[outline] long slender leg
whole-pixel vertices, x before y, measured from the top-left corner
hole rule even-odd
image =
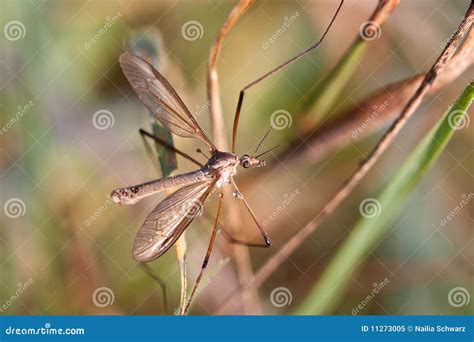
[[[260,224],[253,211],[250,207],[248,203],[245,199],[243,195],[240,191],[235,182],[233,178],[231,178],[231,182],[239,196],[240,200],[242,200],[243,201],[245,206],[249,212],[251,216],[258,228],[265,242],[265,247],[270,247],[272,242],[271,241],[267,233],[263,227]]]
[[[217,235],[219,224],[218,224],[222,209],[223,199],[223,193],[221,188],[220,196],[218,206],[216,217],[214,224],[213,230],[211,236],[206,254],[199,274],[197,278],[191,294],[188,299],[186,306],[184,310],[184,315],[188,312],[190,305],[191,305],[195,295],[203,276],[208,264],[214,244]]]
[[[232,145],[232,152],[235,153],[236,136],[239,119],[242,105],[245,93],[246,90],[250,88],[272,75],[291,64],[300,58],[304,56],[310,52],[318,48],[327,34],[339,12],[343,4],[344,0],[341,1],[333,17],[325,31],[321,37],[319,41],[312,45],[302,52],[276,67],[242,88],[240,92],[237,106],[234,118],[233,128]]]
[[[188,160],[192,162],[201,167],[204,165],[189,155],[181,151],[172,145],[168,144],[167,142],[152,134],[140,128],[139,131],[140,134],[144,140],[145,142],[145,137],[147,137],[153,139],[153,140],[169,150],[178,154]],[[150,151],[151,151],[149,146],[145,145],[145,147],[150,157]],[[154,160],[154,157],[150,159]]]
[[[152,269],[145,263],[139,263],[144,270],[146,274],[152,278],[161,288],[162,289],[164,305],[165,309],[165,314],[169,313],[168,312],[168,308],[167,295],[165,282],[163,280],[153,273]]]
[[[231,243],[236,244],[242,245],[248,247],[261,247],[266,248],[270,247],[267,244],[263,243],[255,243],[242,240],[233,237],[231,233],[221,224],[219,224],[218,227],[218,233],[223,231],[223,235],[225,239]],[[205,219],[212,223],[216,220],[212,217],[206,213],[204,213],[203,216]]]
[[[224,236],[230,243],[242,245],[248,247],[260,247],[267,248],[271,246],[265,243],[255,243],[249,242],[234,238],[231,234],[231,233],[226,230],[222,225],[219,225],[219,230],[222,231]]]

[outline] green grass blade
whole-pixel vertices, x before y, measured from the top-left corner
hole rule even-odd
[[[334,107],[349,79],[355,72],[360,61],[364,55],[368,42],[361,39],[359,39],[351,46],[342,59],[332,71],[326,76],[321,85],[317,87],[316,96],[310,110],[308,112],[311,116],[307,118],[308,122],[315,124],[321,121],[329,113],[330,109]]]
[[[130,43],[132,51],[137,54],[148,59],[154,67],[160,70],[163,68],[164,60],[164,43],[158,31],[151,30],[150,32],[139,32],[134,34],[130,39]],[[155,143],[155,151],[163,177],[169,176],[173,171],[177,169],[177,161],[176,154],[157,143]],[[173,137],[170,131],[157,122],[153,113],[150,112],[149,115],[153,134],[170,145],[174,147]]]
[[[383,237],[389,226],[390,221],[396,217],[407,198],[427,171],[428,171],[447,144],[457,126],[465,120],[464,116],[474,97],[474,82],[471,82],[434,128],[427,134],[407,159],[394,177],[392,182],[385,188],[377,199],[382,209],[379,215],[371,218],[361,218],[354,227],[353,232],[343,243],[316,284],[307,297],[296,311],[297,314],[329,314],[337,304],[352,274],[363,261],[372,247]]]

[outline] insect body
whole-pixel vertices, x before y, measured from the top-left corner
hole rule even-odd
[[[207,146],[211,155],[207,163],[203,165],[192,157],[163,142],[146,132],[139,132],[154,139],[199,166],[197,170],[179,175],[168,177],[129,187],[112,190],[111,197],[113,201],[122,204],[133,204],[145,197],[172,188],[179,188],[159,203],[147,217],[138,232],[133,247],[133,257],[140,262],[148,262],[161,256],[172,246],[202,209],[202,205],[215,188],[219,189],[220,195],[217,213],[210,241],[202,267],[191,294],[185,306],[184,313],[188,310],[208,263],[217,233],[222,206],[223,186],[230,185],[234,187],[236,196],[246,207],[264,240],[264,244],[249,243],[231,238],[232,242],[252,246],[270,247],[271,241],[235,183],[233,178],[239,165],[245,168],[263,167],[266,163],[258,158],[274,149],[271,149],[258,155],[245,154],[239,158],[235,153],[237,129],[244,98],[245,91],[319,47],[334,21],[345,0],[341,0],[338,8],[326,30],[319,41],[292,58],[276,67],[241,89],[234,117],[231,152],[219,151],[205,134],[176,92],[164,77],[148,62],[137,56],[127,53],[121,55],[120,64],[125,75],[142,102],[161,124],[173,133],[181,137],[196,138]],[[255,150],[255,154],[269,132],[269,130]]]
[[[163,125],[176,134],[185,137],[196,137],[208,146],[211,156],[207,163],[194,171],[123,188],[119,188],[111,192],[111,197],[114,202],[125,205],[133,204],[146,197],[166,189],[182,187],[160,202],[148,216],[137,234],[133,249],[133,257],[140,262],[147,262],[158,258],[169,249],[189,225],[195,217],[192,212],[197,206],[201,207],[206,199],[215,187],[220,188],[231,183],[238,190],[232,178],[236,173],[239,165],[245,168],[265,166],[265,162],[260,160],[255,156],[244,155],[239,158],[235,153],[218,151],[197,123],[178,95],[164,77],[151,65],[140,57],[125,53],[120,58],[120,63],[125,74],[130,83],[145,105]],[[269,246],[270,240],[264,233],[265,241]]]

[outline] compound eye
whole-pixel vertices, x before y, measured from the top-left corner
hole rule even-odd
[[[249,168],[251,165],[250,161],[249,160],[245,160],[243,163],[243,167],[245,168]]]

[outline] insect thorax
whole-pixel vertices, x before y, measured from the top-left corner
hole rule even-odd
[[[220,187],[230,182],[230,177],[236,174],[236,169],[239,164],[239,158],[235,154],[227,152],[215,152],[211,157],[205,166],[208,171],[215,174],[219,179],[216,185]]]

